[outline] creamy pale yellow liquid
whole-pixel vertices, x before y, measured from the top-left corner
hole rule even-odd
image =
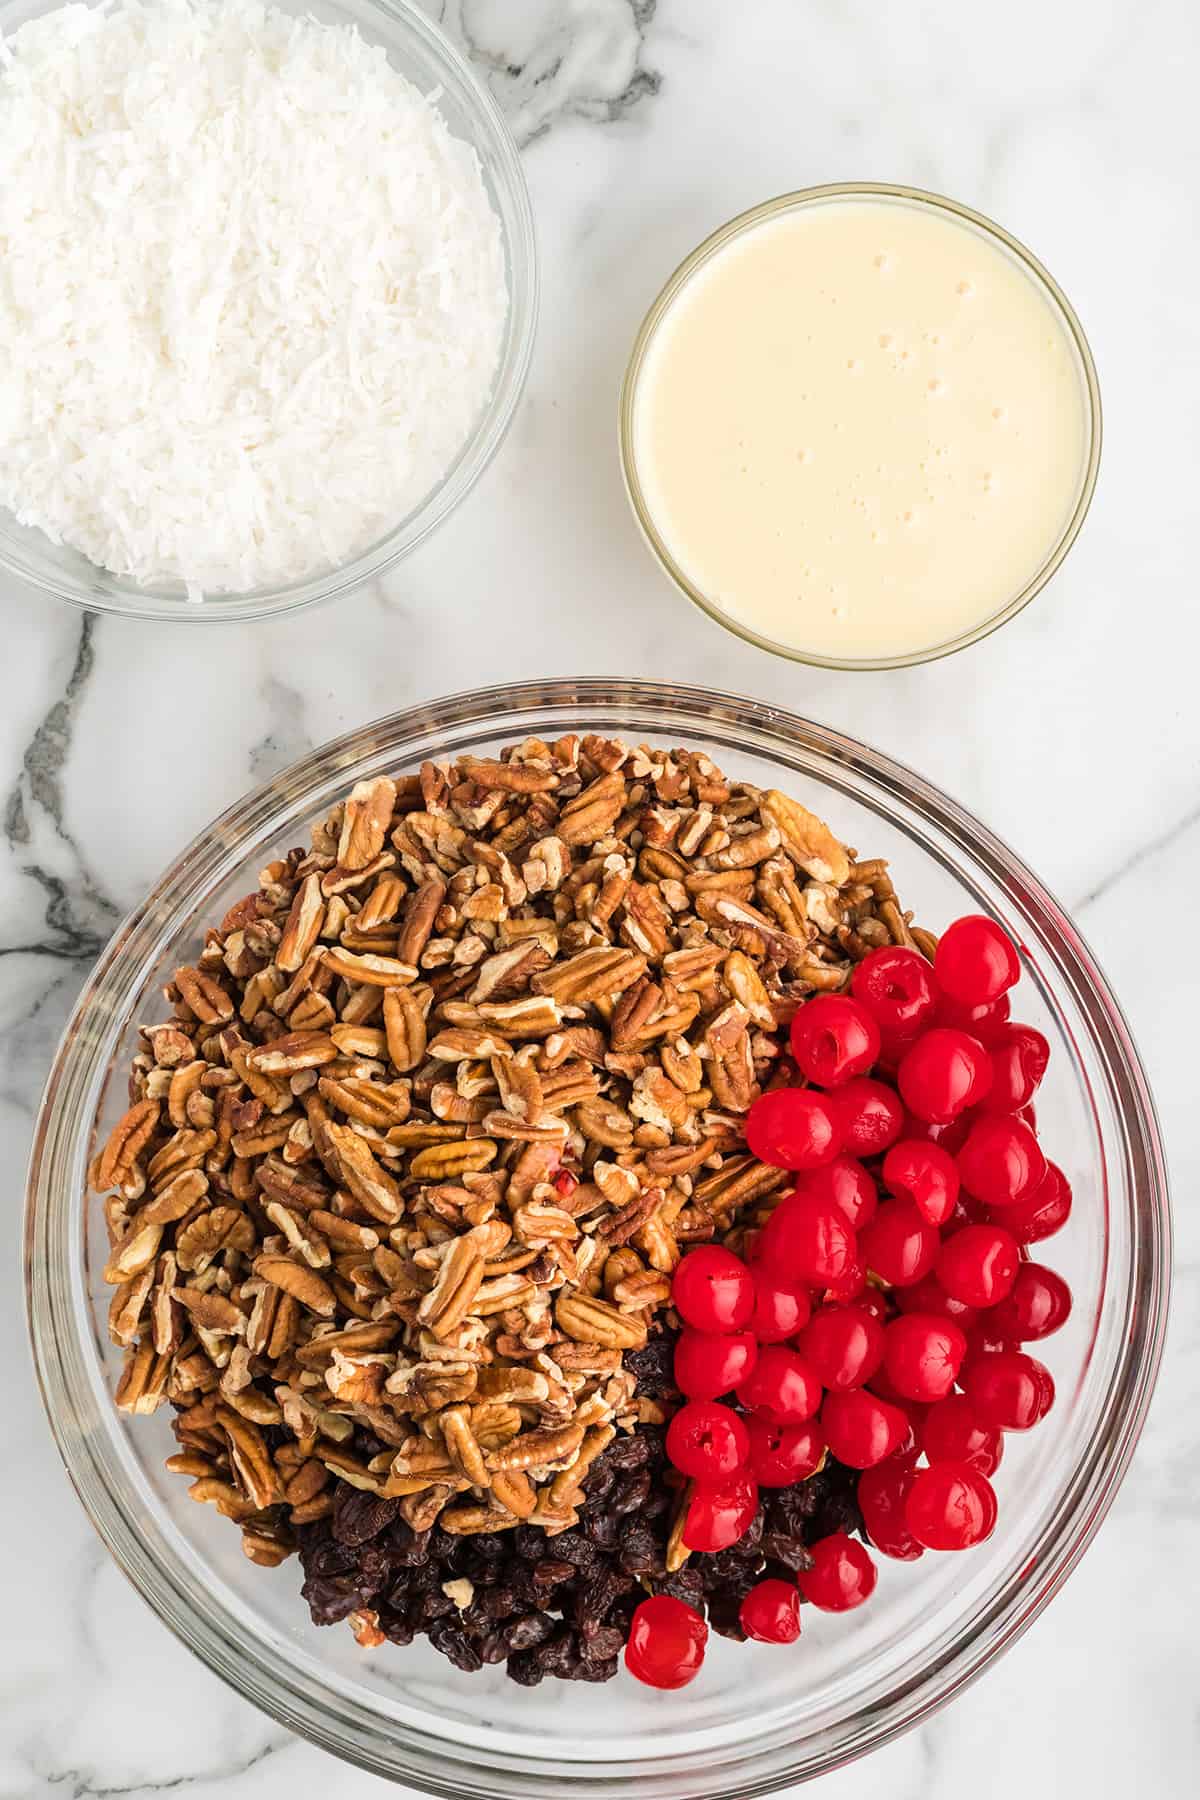
[[[634,397],[632,453],[648,514],[668,551],[693,586],[734,621],[780,645],[833,658],[859,659],[908,654],[939,646],[990,618],[1027,585],[1056,546],[1081,494],[1087,456],[1088,418],[1082,360],[1061,316],[1014,257],[973,227],[919,203],[870,198],[813,204],[747,230],[694,275],[660,320],[644,358]]]

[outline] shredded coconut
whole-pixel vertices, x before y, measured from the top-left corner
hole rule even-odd
[[[189,597],[297,580],[368,548],[421,502],[453,463],[481,412],[496,369],[508,304],[500,229],[473,148],[452,136],[436,107],[351,28],[326,25],[248,0],[114,0],[97,8],[75,3],[21,26],[0,48],[0,504],[51,537],[139,584],[184,583]]]

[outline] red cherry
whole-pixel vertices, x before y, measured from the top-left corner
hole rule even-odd
[[[930,1314],[951,1319],[963,1332],[968,1332],[979,1317],[978,1309],[966,1305],[947,1293],[932,1273],[913,1285],[895,1290],[895,1297],[901,1312]]]
[[[1063,1172],[1054,1163],[1047,1163],[1045,1175],[1036,1189],[1016,1204],[1005,1205],[1002,1210],[1002,1222],[1022,1246],[1047,1239],[1061,1229],[1070,1215],[1072,1204],[1072,1190]]]
[[[971,1006],[965,1006],[944,995],[940,998],[936,1021],[938,1025],[961,1030],[974,1037],[990,1049],[998,1035],[1002,1033],[1010,1015],[1010,998],[1006,992],[994,1002]]]
[[[903,1410],[864,1389],[827,1394],[821,1413],[821,1421],[829,1451],[849,1468],[866,1469],[883,1460],[903,1445],[909,1433],[909,1420]]]
[[[878,1202],[878,1190],[871,1175],[856,1157],[843,1153],[820,1169],[803,1175],[796,1189],[836,1207],[843,1215],[853,1230],[857,1231],[874,1215]]]
[[[672,1280],[671,1300],[686,1323],[706,1332],[738,1331],[749,1324],[755,1305],[754,1283],[748,1266],[730,1251],[716,1244],[703,1244],[688,1252],[677,1266]]]
[[[902,1314],[886,1327],[884,1349],[884,1368],[896,1391],[907,1399],[926,1402],[939,1400],[952,1391],[967,1351],[967,1340],[964,1332],[948,1318],[917,1314]]]
[[[885,1186],[895,1196],[911,1201],[927,1221],[936,1227],[944,1225],[952,1213],[959,1193],[960,1181],[957,1165],[952,1155],[939,1145],[913,1140],[904,1140],[891,1147],[884,1159],[882,1173]]]
[[[779,1203],[764,1229],[761,1250],[762,1261],[785,1278],[814,1287],[823,1287],[843,1277],[857,1259],[857,1238],[838,1208],[809,1196],[801,1187]]]
[[[944,1240],[936,1267],[937,1278],[947,1293],[969,1306],[988,1308],[1005,1299],[1012,1289],[1020,1263],[1020,1250],[1015,1238],[1001,1226],[990,1224],[971,1224]]]
[[[971,1356],[963,1372],[963,1386],[980,1422],[1004,1430],[1026,1430],[1037,1424],[1051,1409],[1055,1396],[1053,1379],[1044,1365],[1024,1352],[1005,1349]]]
[[[937,994],[930,965],[917,951],[899,946],[889,946],[872,952],[856,966],[851,981],[851,993],[877,1019],[885,1044],[911,1041],[932,1023],[937,1007]]]
[[[997,1032],[988,1046],[992,1069],[992,1083],[981,1109],[989,1113],[1018,1113],[1030,1103],[1044,1075],[1050,1059],[1050,1046],[1044,1035],[1028,1025],[1010,1024]]]
[[[752,1105],[744,1120],[746,1141],[753,1155],[771,1166],[799,1171],[816,1168],[832,1159],[842,1147],[840,1127],[832,1098],[811,1089],[785,1087],[764,1092]]]
[[[759,1348],[751,1333],[721,1334],[704,1333],[689,1327],[680,1332],[674,1351],[674,1372],[676,1385],[687,1397],[698,1400],[713,1400],[734,1390],[753,1371]]]
[[[671,1463],[686,1476],[708,1482],[719,1481],[734,1474],[748,1462],[750,1450],[749,1435],[745,1421],[729,1407],[712,1402],[692,1400],[686,1403],[671,1417],[666,1436],[666,1450]]]
[[[791,1582],[776,1578],[758,1582],[745,1597],[739,1610],[739,1621],[748,1638],[761,1642],[779,1644],[793,1643],[799,1637],[801,1629],[799,1592]]]
[[[798,1068],[807,1079],[827,1089],[836,1088],[852,1078],[866,1073],[876,1061],[881,1047],[880,1030],[875,1018],[861,1003],[845,995],[820,995],[800,1007],[793,1019],[790,1030],[790,1049]]]
[[[845,1150],[854,1156],[865,1157],[880,1155],[900,1137],[904,1123],[904,1109],[895,1091],[882,1082],[868,1077],[860,1077],[843,1084],[831,1097],[835,1102]]]
[[[825,1453],[824,1435],[815,1421],[786,1425],[762,1416],[752,1416],[748,1422],[751,1474],[764,1487],[789,1487],[805,1480],[819,1468]]]
[[[877,1550],[896,1560],[915,1561],[923,1554],[923,1548],[908,1529],[905,1517],[905,1503],[915,1475],[915,1468],[910,1456],[900,1452],[860,1474],[857,1487],[857,1500],[870,1541]]]
[[[896,1075],[901,1097],[912,1115],[932,1123],[948,1123],[984,1097],[991,1079],[991,1063],[981,1043],[962,1031],[935,1027],[923,1036],[903,1055]]]
[[[809,1362],[826,1388],[841,1391],[864,1385],[878,1368],[884,1353],[884,1327],[870,1311],[856,1306],[824,1305],[815,1312],[799,1341],[800,1351]]]
[[[634,1611],[624,1652],[626,1665],[630,1673],[645,1684],[662,1689],[678,1689],[688,1684],[697,1674],[702,1664],[708,1633],[707,1625],[695,1610],[669,1595],[654,1595],[640,1602]]]
[[[930,1463],[951,1462],[967,1464],[989,1477],[999,1465],[1003,1452],[1003,1436],[999,1429],[981,1424],[977,1419],[970,1400],[963,1394],[950,1394],[930,1407],[925,1419],[922,1443],[923,1452]],[[861,1507],[861,1482],[859,1498]]]
[[[958,1156],[961,1179],[971,1193],[991,1207],[1008,1208],[1029,1197],[1044,1179],[1047,1163],[1036,1137],[1027,1125],[1014,1117],[985,1115],[976,1120]]]
[[[998,924],[982,915],[968,915],[950,925],[939,940],[934,960],[934,972],[938,985],[947,996],[965,1006],[985,1005],[997,1000],[1020,979],[1020,964],[1017,951],[1011,940]]]
[[[813,1416],[821,1405],[822,1391],[821,1382],[814,1368],[796,1351],[781,1345],[771,1345],[761,1350],[754,1370],[737,1390],[738,1399],[747,1412],[763,1415],[779,1423],[799,1423]]]
[[[749,1327],[760,1344],[776,1343],[794,1337],[808,1321],[811,1311],[811,1302],[807,1290],[799,1285],[785,1281],[766,1265],[757,1263],[752,1268],[756,1304]]]
[[[712,1552],[724,1550],[744,1536],[758,1508],[758,1485],[747,1472],[740,1472],[717,1483],[697,1483],[688,1507],[682,1531],[682,1541],[688,1549],[701,1552]]]
[[[1070,1315],[1072,1302],[1070,1288],[1064,1279],[1054,1271],[1037,1263],[1027,1262],[1019,1266],[1011,1292],[993,1311],[992,1320],[995,1330],[1003,1336],[1018,1341],[1040,1340],[1058,1330]]]
[[[860,1236],[859,1249],[868,1269],[892,1286],[903,1287],[919,1281],[932,1270],[938,1253],[940,1239],[937,1232],[909,1200],[886,1200]]]
[[[986,1539],[994,1529],[997,1513],[996,1497],[986,1476],[966,1463],[938,1462],[917,1473],[907,1497],[905,1509],[906,1523],[916,1539],[932,1550],[958,1550],[968,1548]]]
[[[810,1545],[811,1567],[797,1572],[797,1586],[807,1601],[822,1611],[839,1612],[851,1610],[864,1603],[874,1590],[877,1580],[877,1568],[863,1545],[843,1532],[836,1532]]]

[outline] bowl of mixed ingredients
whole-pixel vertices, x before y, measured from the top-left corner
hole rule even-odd
[[[517,150],[497,105],[439,29],[409,0],[332,0],[311,8],[243,0],[167,0],[91,8],[11,0],[0,8],[0,233],[6,245],[6,278],[0,316],[0,569],[45,592],[90,608],[177,619],[262,617],[344,593],[393,566],[461,502],[501,443],[524,385],[536,322],[537,282],[531,208]]]
[[[35,1359],[51,1424],[75,1486],[107,1546],[165,1623],[210,1666],[272,1715],[344,1758],[439,1795],[590,1793],[714,1796],[768,1791],[829,1769],[898,1733],[980,1674],[1049,1603],[1098,1528],[1131,1456],[1153,1387],[1165,1326],[1169,1225],[1163,1153],[1142,1067],[1103,975],[1054,898],[988,830],[915,774],[840,734],[748,700],[669,684],[574,681],[483,690],[391,717],[330,744],[232,808],[180,856],[102,956],[68,1027],[45,1093],[30,1174],[26,1269]]]

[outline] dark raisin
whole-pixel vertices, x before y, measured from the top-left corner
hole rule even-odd
[[[625,1632],[616,1626],[600,1626],[581,1638],[580,1651],[582,1659],[588,1663],[606,1662],[617,1657],[625,1642]]]
[[[603,1661],[594,1661],[581,1662],[573,1673],[572,1678],[591,1683],[602,1683],[612,1679],[619,1672],[619,1658],[615,1655],[610,1659]]]
[[[521,1524],[510,1534],[513,1547],[517,1555],[526,1561],[535,1562],[540,1560],[545,1556],[547,1545],[545,1533],[536,1527]]]
[[[509,1618],[516,1609],[516,1598],[512,1587],[503,1583],[498,1583],[492,1587],[483,1589],[476,1596],[477,1605],[485,1617],[491,1620],[497,1620]]]
[[[621,1567],[632,1575],[653,1575],[665,1572],[664,1554],[653,1531],[645,1523],[635,1523],[626,1527],[621,1536],[618,1552]]]
[[[787,1536],[780,1533],[769,1532],[763,1537],[762,1550],[769,1560],[780,1564],[793,1575],[811,1565],[811,1561],[803,1539],[799,1536]]]
[[[544,1643],[534,1652],[543,1673],[565,1679],[571,1679],[580,1666],[580,1659],[575,1646],[574,1634],[565,1628],[560,1627],[551,1638]]]
[[[477,1646],[481,1662],[486,1665],[497,1664],[506,1660],[508,1653],[507,1634],[500,1630],[494,1630],[479,1641]]]
[[[397,1517],[388,1530],[386,1542],[394,1561],[405,1566],[417,1565],[426,1561],[429,1555],[431,1535],[429,1531],[417,1532],[401,1517]]]
[[[677,1599],[701,1612],[704,1610],[704,1583],[702,1574],[689,1563],[657,1584],[656,1590]]]
[[[623,1360],[625,1369],[636,1377],[639,1392],[651,1398],[661,1398],[675,1392],[673,1371],[674,1343],[672,1338],[663,1334],[650,1340],[642,1349],[626,1352]]]
[[[655,1444],[648,1433],[640,1432],[617,1437],[609,1446],[606,1452],[608,1467],[627,1473],[646,1467],[654,1454]]]
[[[556,1560],[568,1562],[578,1569],[583,1569],[592,1565],[597,1559],[597,1553],[594,1544],[578,1530],[571,1530],[558,1534],[553,1540],[553,1553]]]
[[[614,1550],[621,1532],[621,1520],[610,1497],[595,1511],[587,1516],[583,1527],[590,1545],[597,1551],[607,1553]]]
[[[343,1620],[362,1603],[362,1596],[353,1588],[347,1589],[314,1576],[303,1583],[301,1591],[309,1606],[313,1622],[321,1626],[337,1623]]]
[[[345,1484],[339,1484],[336,1494],[332,1522],[332,1534],[337,1541],[345,1545],[358,1546],[377,1538],[398,1515],[399,1501],[357,1490]]]
[[[434,1623],[428,1634],[431,1643],[457,1667],[465,1672],[473,1672],[482,1666],[482,1660],[477,1649],[456,1620],[447,1620]]]
[[[503,1635],[509,1652],[522,1652],[546,1642],[555,1630],[554,1620],[545,1612],[533,1612],[517,1619],[509,1624]]]
[[[651,1473],[643,1468],[641,1471],[622,1480],[616,1488],[609,1504],[613,1513],[623,1516],[630,1513],[639,1512],[643,1509],[651,1489]]]
[[[741,1625],[739,1616],[741,1601],[744,1595],[723,1593],[718,1596],[710,1596],[708,1606],[708,1621],[712,1629],[721,1635],[734,1641],[743,1642],[746,1635]]]
[[[553,1558],[542,1558],[532,1569],[532,1580],[535,1587],[540,1590],[548,1590],[573,1578],[576,1572],[572,1563]]]

